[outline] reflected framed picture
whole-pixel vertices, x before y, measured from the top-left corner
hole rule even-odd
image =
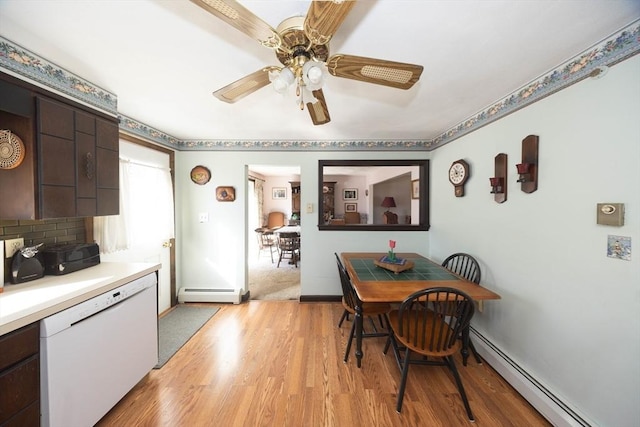
[[[357,212],[357,203],[345,203],[345,212]]]
[[[343,189],[343,200],[357,200],[358,198],[358,190],[353,188],[345,188],[347,189]]]
[[[282,200],[287,198],[287,191],[286,187],[273,187],[272,190],[272,199],[277,200]]]
[[[216,200],[222,202],[233,202],[235,199],[235,189],[234,187],[226,186],[220,186],[216,188]]]
[[[411,181],[411,198],[414,199],[419,199],[419,179],[416,179]]]

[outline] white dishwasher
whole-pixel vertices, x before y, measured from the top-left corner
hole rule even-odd
[[[151,273],[143,277],[51,316],[42,320],[40,329],[41,371],[41,425],[47,427],[91,427],[98,421],[158,363],[157,273]]]

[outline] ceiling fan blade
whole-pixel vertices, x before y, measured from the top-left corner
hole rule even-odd
[[[275,29],[258,17],[235,0],[190,0],[194,3],[240,31],[257,40],[264,46],[269,48],[276,49],[280,47],[282,43],[282,39]]]
[[[317,101],[313,103],[310,102],[306,104],[308,110],[310,114],[312,121],[314,125],[320,125],[328,123],[330,120],[329,114],[325,99],[321,88],[317,90],[312,91],[313,96],[315,97]]]
[[[341,1],[314,0],[310,5],[304,24],[304,31],[309,40],[316,45],[323,45],[328,43],[355,4],[355,0]]]
[[[350,55],[337,54],[330,57],[327,62],[327,67],[330,74],[335,76],[403,89],[409,89],[417,82],[420,77],[424,66]]]
[[[263,68],[232,83],[214,92],[213,95],[222,101],[229,103],[233,103],[269,84],[269,68]]]

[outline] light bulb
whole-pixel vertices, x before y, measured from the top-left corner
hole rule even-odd
[[[321,69],[317,66],[312,66],[314,67],[310,67],[307,73],[308,78],[311,83],[316,84],[320,83],[322,80],[323,74]]]

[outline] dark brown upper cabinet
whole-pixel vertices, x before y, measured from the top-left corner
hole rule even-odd
[[[0,73],[0,88],[3,94],[0,104],[0,129],[11,129],[23,141],[26,153],[23,162],[13,169],[0,170],[0,219],[40,219],[112,215],[119,214],[119,133],[117,119],[106,115],[22,81]]]

